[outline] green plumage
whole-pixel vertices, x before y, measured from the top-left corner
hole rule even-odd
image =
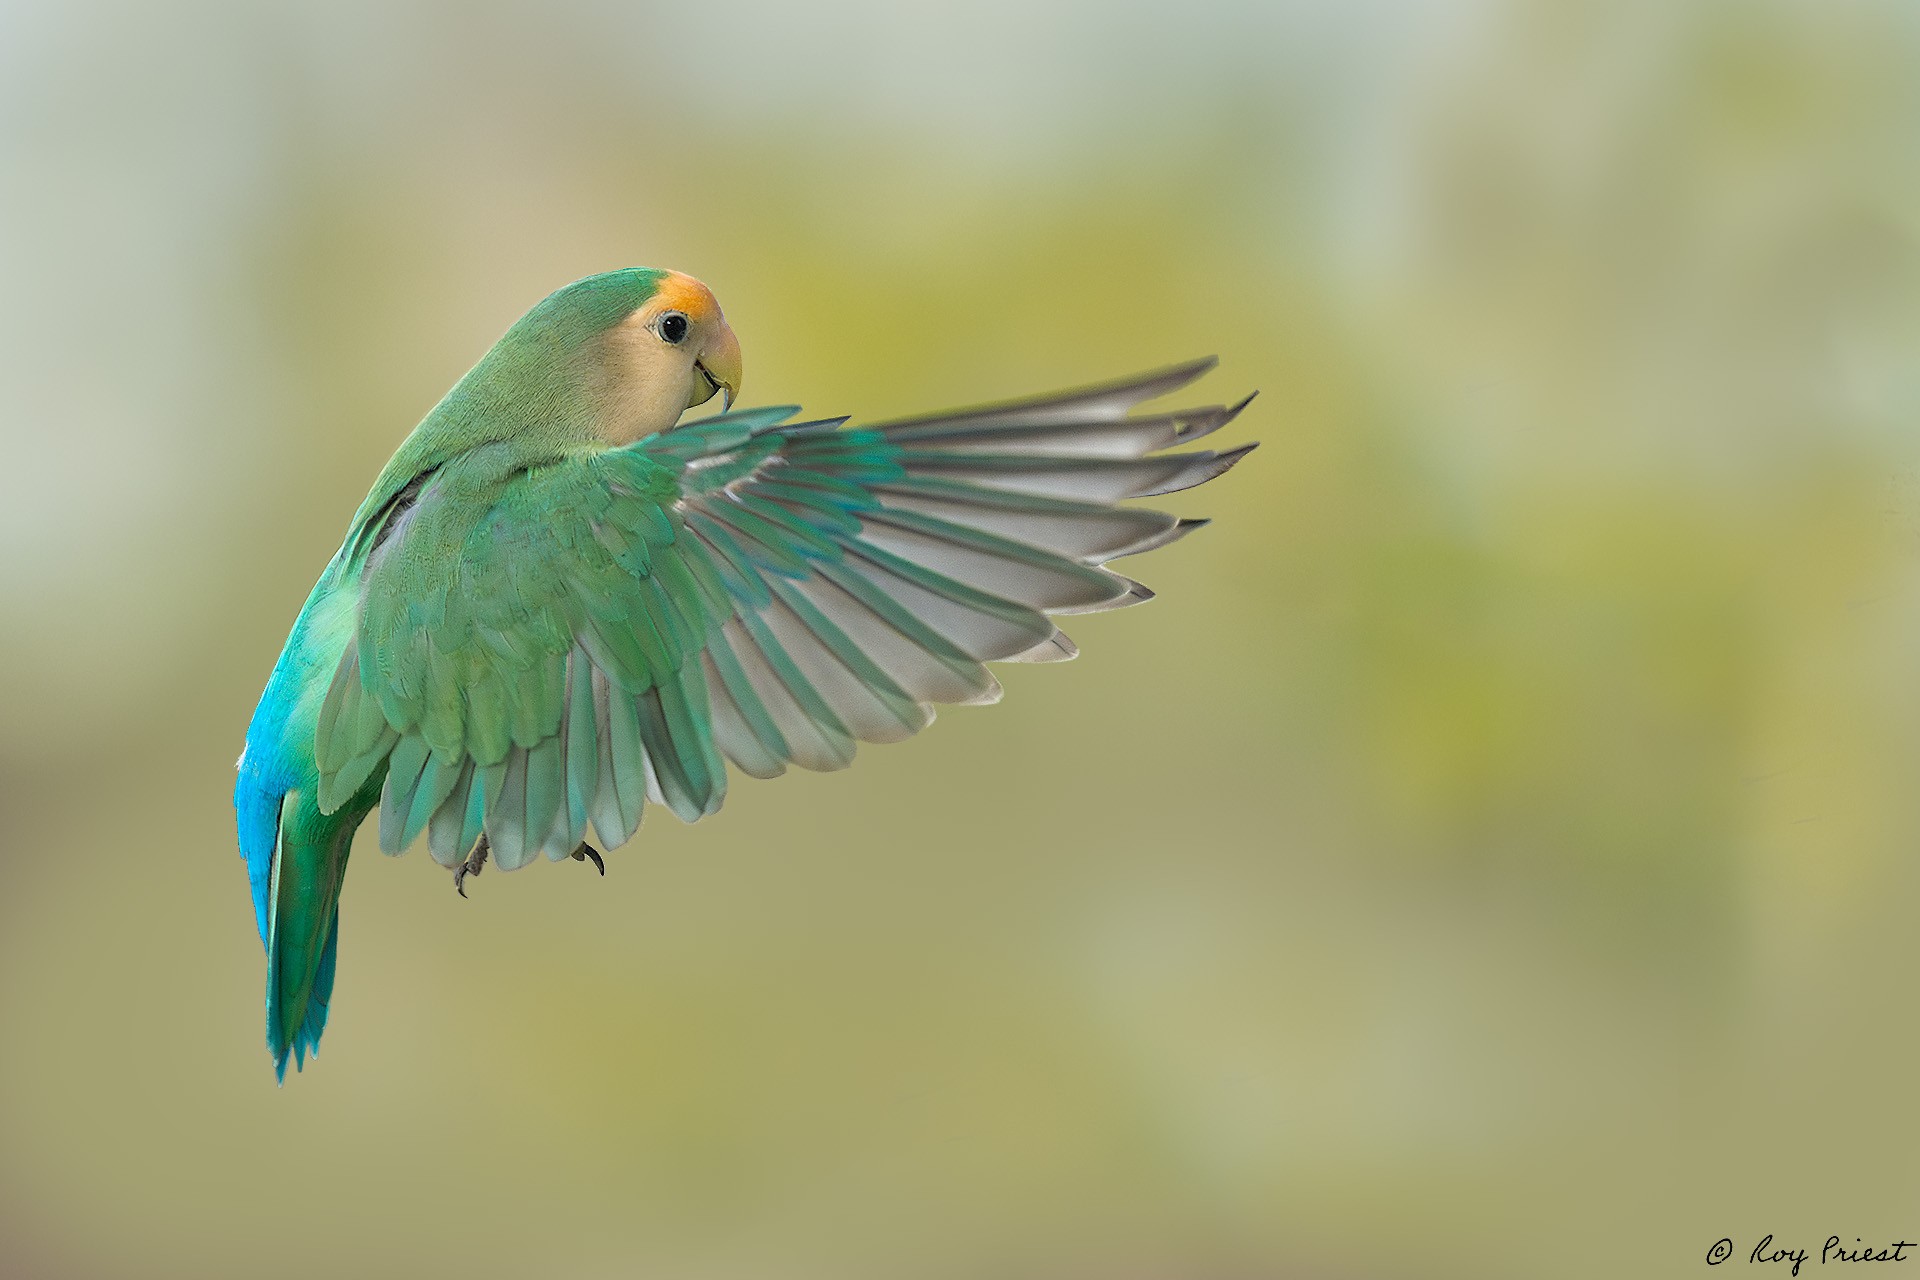
[[[1076,652],[1051,615],[1123,606],[1150,594],[1103,562],[1166,543],[1199,523],[1116,502],[1204,482],[1246,452],[1148,455],[1222,426],[1239,408],[1129,417],[1134,404],[1192,381],[1210,361],[1065,395],[851,430],[834,421],[791,423],[791,408],[728,413],[610,448],[597,430],[617,388],[595,363],[595,343],[654,283],[644,271],[582,282],[526,316],[411,436],[377,482],[300,622],[256,719],[237,794],[250,866],[260,860],[258,812],[277,807],[265,926],[270,951],[269,1038],[279,1058],[316,1043],[331,979],[337,900],[354,827],[377,808],[382,850],[398,854],[423,835],[437,862],[459,866],[484,832],[499,868],[566,857],[591,835],[608,848],[630,839],[649,800],[691,822],[721,807],[729,761],[751,777],[848,765],[859,741],[899,741],[927,725],[935,703],[994,701],[1000,691],[984,662],[1056,660]]]

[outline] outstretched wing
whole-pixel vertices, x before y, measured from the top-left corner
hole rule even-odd
[[[614,449],[513,473],[496,482],[478,519],[453,480],[430,477],[378,533],[363,578],[356,632],[323,703],[316,746],[322,808],[341,803],[385,762],[381,847],[398,853],[424,831],[436,860],[457,863],[484,830],[502,868],[569,854],[593,826],[607,847],[629,840],[649,799],[691,822],[718,809],[726,791],[725,759],[753,777],[848,766],[858,741],[898,741],[930,723],[934,704],[996,701],[1000,691],[984,662],[1063,660],[1078,652],[1052,616],[1124,607],[1152,594],[1104,563],[1166,544],[1203,523],[1119,502],[1191,487],[1219,475],[1251,449],[1160,453],[1218,430],[1246,404],[1136,416],[1134,406],[1185,385],[1213,366],[1209,359],[1113,384],[1001,405],[846,429],[838,419],[789,425],[794,408],[722,414]]]

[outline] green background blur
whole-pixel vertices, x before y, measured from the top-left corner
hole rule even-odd
[[[0,1274],[40,1277],[671,1277],[675,1280],[1366,1280],[1697,1275],[1723,1235],[1744,1274],[1752,1245],[1919,1239],[1920,689],[1920,19],[1904,0],[1152,4],[902,3],[162,5],[0,2]],[[1168,501],[1215,527],[1131,567],[1162,595],[1150,608],[1079,621],[1079,663],[1004,671],[1009,696],[835,774],[740,785],[723,816],[691,829],[656,811],[602,880],[572,864],[480,879],[467,903],[423,854],[383,860],[365,840],[345,896],[340,987],[321,1059],[277,1090],[262,1044],[259,955],[227,801],[246,719],[294,613],[376,471],[412,423],[525,306],[575,276],[626,264],[674,265],[710,282],[746,347],[748,398],[871,417],[1046,389],[1218,351],[1202,400],[1263,392],[1229,437],[1266,446],[1224,482]]]

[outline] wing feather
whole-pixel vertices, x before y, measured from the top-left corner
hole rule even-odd
[[[985,663],[1065,661],[1079,652],[1052,617],[1137,604],[1153,593],[1103,564],[1164,545],[1206,523],[1120,502],[1191,487],[1218,476],[1253,447],[1168,453],[1220,430],[1246,404],[1138,414],[1135,406],[1187,384],[1211,367],[1210,359],[1056,395],[848,429],[840,419],[796,422],[792,407],[725,413],[619,448],[527,465],[481,449],[419,483],[405,520],[365,544],[356,632],[323,698],[315,747],[323,808],[383,771],[381,847],[398,853],[423,834],[436,861],[456,866],[484,830],[501,869],[568,856],[591,831],[609,848],[633,837],[649,798],[692,822],[723,805],[729,763],[751,777],[847,767],[859,742],[900,741],[928,725],[937,704],[996,702],[1002,690]]]

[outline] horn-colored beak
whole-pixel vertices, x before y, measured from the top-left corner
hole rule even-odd
[[[740,346],[730,327],[721,319],[695,367],[705,380],[705,386],[696,386],[689,406],[705,402],[716,390],[723,395],[723,411],[729,408],[739,393],[742,375],[742,360]]]

